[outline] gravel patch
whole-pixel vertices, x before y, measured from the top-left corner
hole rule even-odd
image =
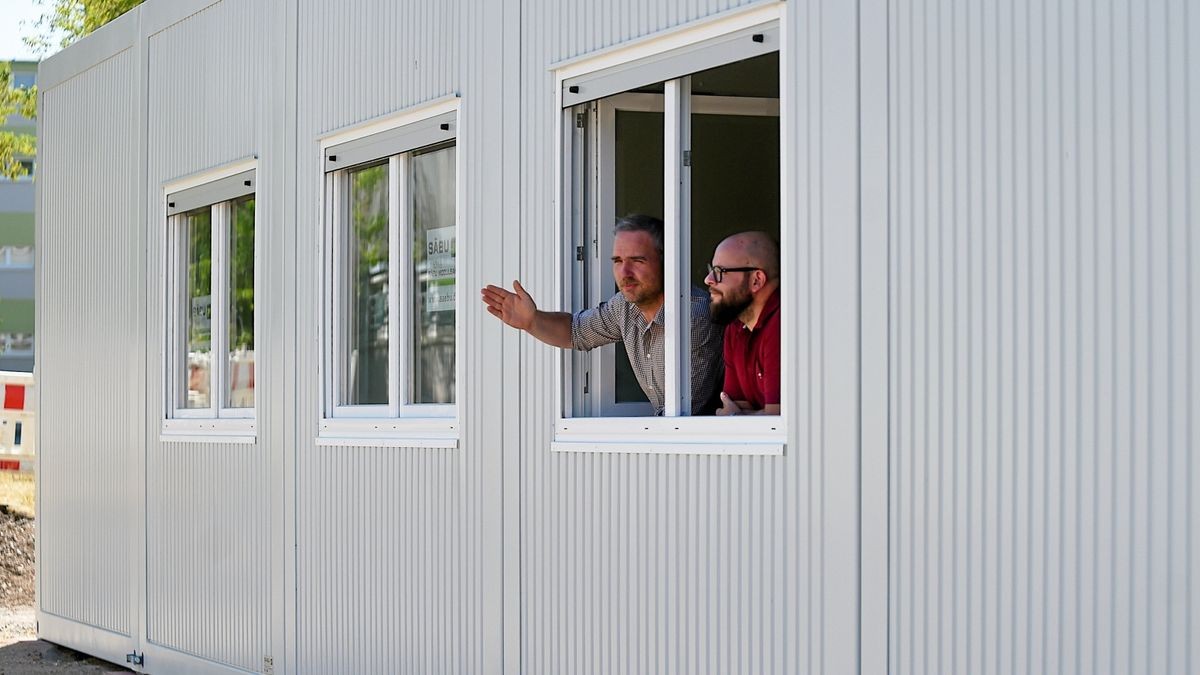
[[[23,607],[33,607],[35,600],[35,527],[33,519],[11,511],[6,505],[0,504],[0,607],[10,608]]]

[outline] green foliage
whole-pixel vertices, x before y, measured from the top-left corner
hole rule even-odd
[[[230,233],[230,300],[231,310],[229,340],[230,351],[239,349],[254,350],[254,219],[255,197],[246,197],[233,202],[233,227]]]
[[[42,54],[53,46],[64,47],[89,34],[140,4],[144,0],[48,0],[42,0],[38,3],[44,8],[42,14],[34,23],[34,34],[26,37],[25,42]]]
[[[11,64],[7,62],[0,62],[0,124],[10,115],[18,114],[32,119],[36,113],[36,87],[28,88],[15,88]],[[26,173],[26,168],[19,162],[23,158],[32,157],[36,151],[36,141],[34,135],[0,130],[0,175],[14,180]]]
[[[32,24],[33,34],[25,36],[24,41],[42,55],[53,46],[65,47],[140,4],[144,0],[39,0],[38,4],[43,8],[42,15]],[[19,114],[30,119],[35,119],[37,102],[36,88],[14,88],[10,63],[0,61],[0,125],[11,114]],[[0,130],[0,176],[13,180],[27,173],[20,160],[36,154],[36,140],[33,135]]]
[[[388,164],[382,164],[351,173],[352,193],[352,218],[359,246],[359,257],[364,269],[368,270],[388,260],[388,241],[386,228],[388,223],[387,198],[387,190]]]

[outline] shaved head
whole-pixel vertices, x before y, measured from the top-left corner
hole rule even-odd
[[[721,242],[717,248],[723,266],[732,267],[736,266],[757,267],[763,269],[769,282],[777,282],[779,278],[779,248],[773,237],[765,232],[757,231],[748,231],[732,235]]]

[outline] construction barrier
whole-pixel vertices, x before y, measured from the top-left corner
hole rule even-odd
[[[0,411],[0,470],[17,471],[24,473],[33,473],[36,456],[34,403],[36,399],[32,373],[4,371],[0,371],[0,389],[3,393],[3,407]]]

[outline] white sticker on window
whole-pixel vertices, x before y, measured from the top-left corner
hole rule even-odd
[[[426,312],[454,311],[455,305],[455,248],[456,244],[455,235],[456,227],[430,228],[426,234],[426,247],[427,257],[426,266],[428,285],[426,296]]]

